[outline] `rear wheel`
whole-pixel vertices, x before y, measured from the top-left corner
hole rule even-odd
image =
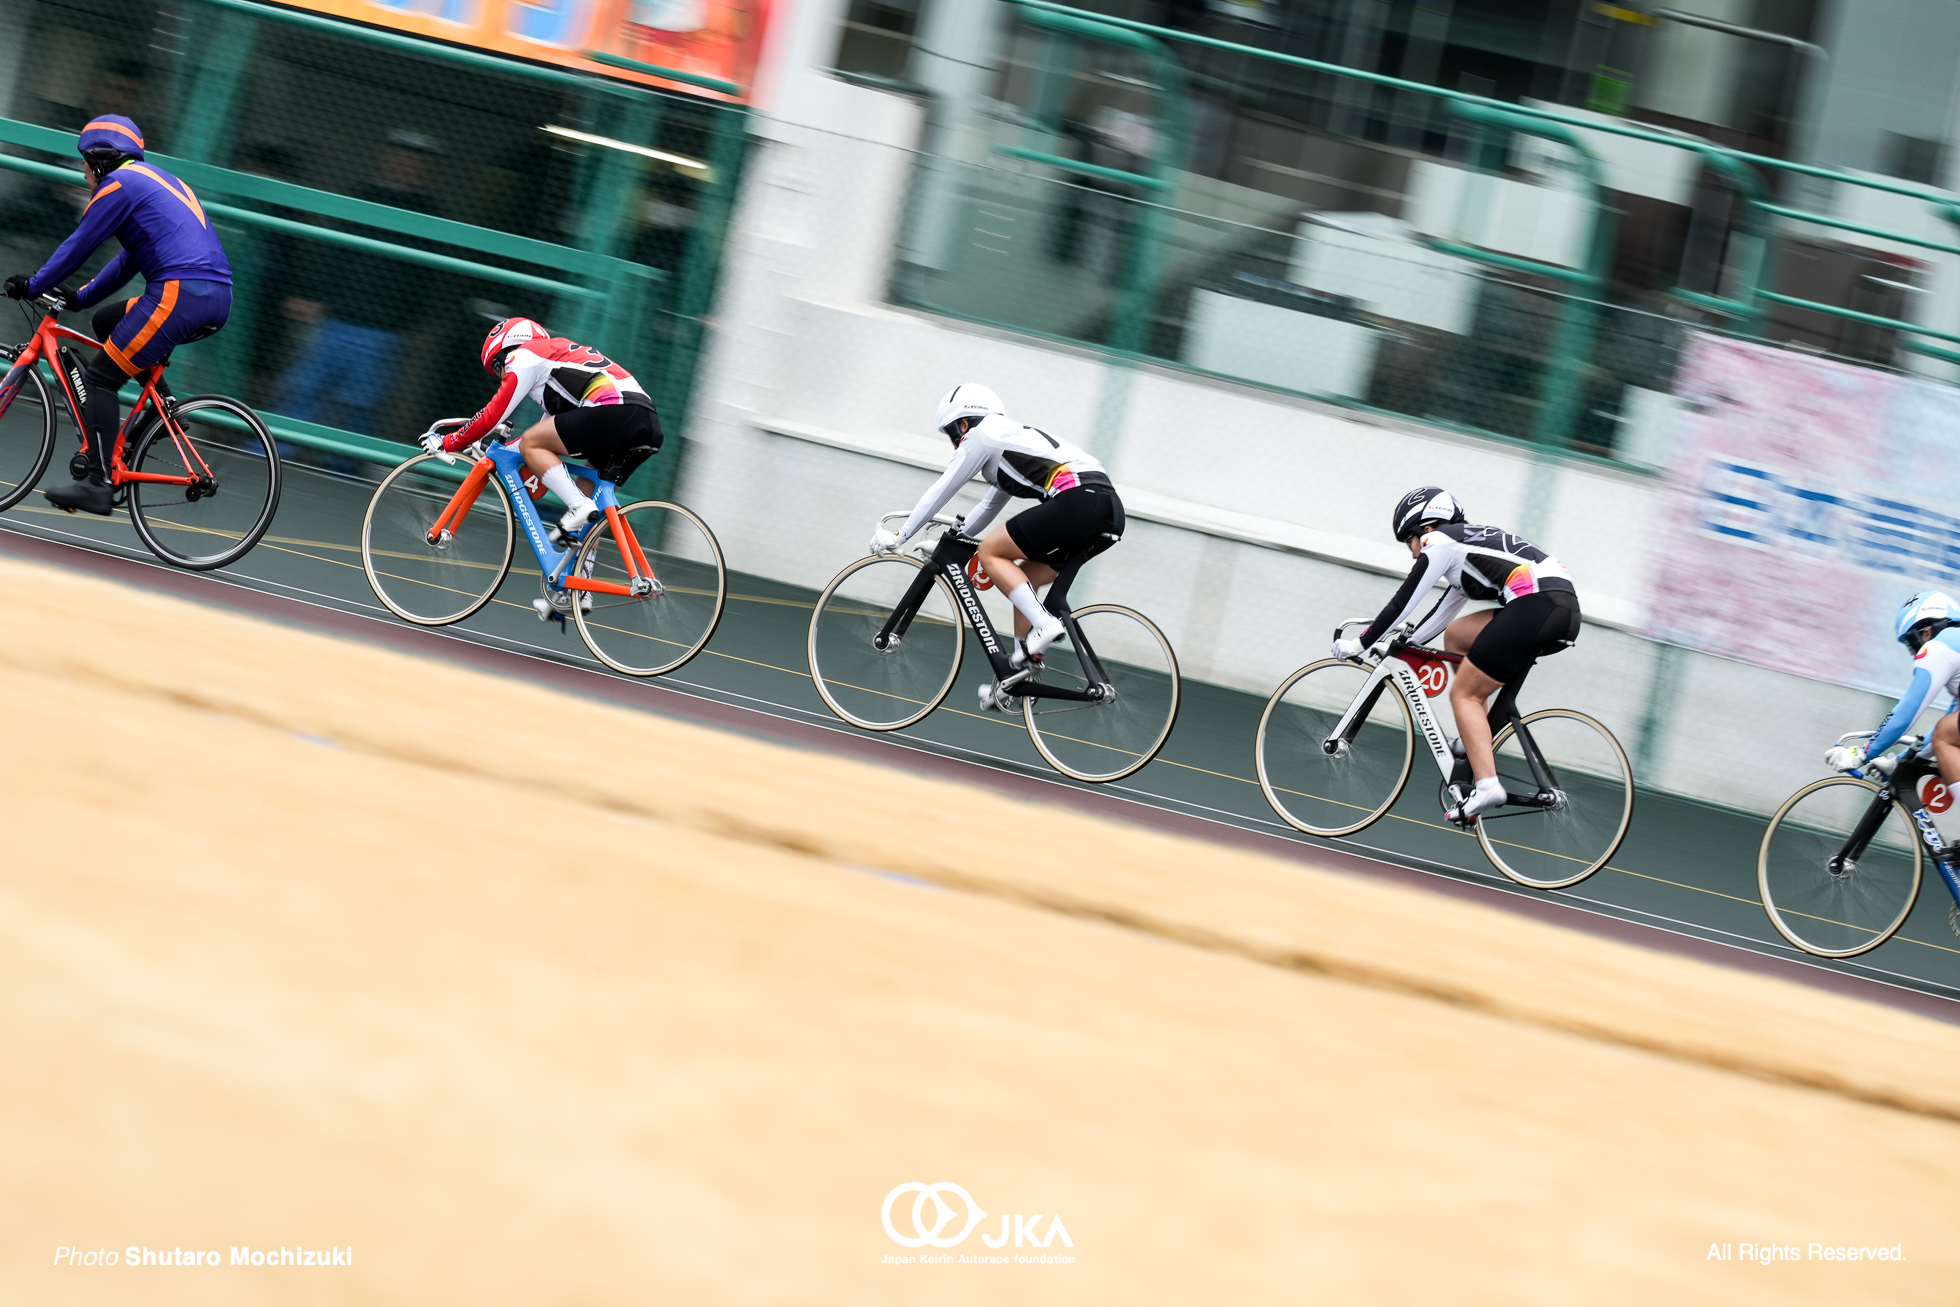
[[[127,481],[129,515],[140,538],[162,560],[190,570],[212,570],[237,561],[267,532],[279,503],[282,473],[274,441],[256,413],[243,403],[221,396],[196,396],[176,402],[170,421],[147,422],[126,464],[133,474],[169,476],[171,482]]]
[[[627,533],[638,548],[632,568],[609,520],[601,519],[590,529],[580,549],[577,573],[590,579],[631,587],[636,569],[653,575],[631,596],[579,591],[571,609],[581,635],[591,652],[607,666],[626,675],[653,676],[676,670],[700,652],[714,632],[726,602],[726,570],[717,541],[705,523],[689,510],[670,503],[646,500],[617,510]]]
[[[1168,739],[1179,709],[1181,689],[1176,657],[1165,635],[1140,613],[1118,605],[1095,605],[1074,611],[1073,618],[1107,679],[1096,676],[1088,658],[1070,641],[1050,647],[1035,680],[1039,685],[1087,691],[1101,687],[1107,697],[1097,702],[1022,696],[1023,717],[1037,750],[1056,770],[1075,780],[1096,783],[1113,781],[1132,774],[1154,758]]]
[[[1551,775],[1552,789],[1542,792],[1515,726],[1506,727],[1493,742],[1498,777],[1509,795],[1532,800],[1526,804],[1511,803],[1483,813],[1476,821],[1476,834],[1487,856],[1508,879],[1535,889],[1565,888],[1595,873],[1616,853],[1630,823],[1634,794],[1630,764],[1614,736],[1598,721],[1572,710],[1554,709],[1531,713],[1521,721]]]
[[[827,706],[843,720],[866,730],[889,731],[911,725],[929,714],[948,694],[961,664],[965,629],[950,586],[941,576],[932,575],[917,613],[903,630],[881,639],[881,632],[923,569],[920,561],[902,556],[860,558],[837,575],[819,597],[813,613],[807,648],[815,687]]]
[[[425,454],[406,461],[384,477],[371,498],[362,526],[361,549],[363,566],[376,596],[395,615],[417,625],[440,626],[457,622],[481,609],[495,595],[511,564],[514,542],[513,517],[500,480],[489,474],[465,513],[447,520],[443,531],[432,535],[471,469]]]
[[[0,362],[9,368],[0,388],[0,468],[0,511],[13,507],[30,493],[46,470],[54,449],[54,412],[45,383],[33,368],[14,368],[21,351],[18,347],[0,347]]]
[[[1293,827],[1309,834],[1332,837],[1355,834],[1386,814],[1406,784],[1413,758],[1413,731],[1410,710],[1394,686],[1385,679],[1374,688],[1375,698],[1339,739],[1334,732],[1374,674],[1374,669],[1348,661],[1329,659],[1309,665],[1292,675],[1274,692],[1262,715],[1255,744],[1255,770],[1270,805]]]
[[[1788,941],[1810,955],[1850,958],[1876,947],[1897,932],[1912,908],[1921,884],[1923,861],[1920,842],[1904,809],[1894,801],[1876,813],[1877,785],[1844,775],[1817,781],[1794,794],[1771,819],[1759,853],[1759,889],[1772,926]],[[1862,828],[1867,832],[1861,847],[1852,848],[1853,836]]]

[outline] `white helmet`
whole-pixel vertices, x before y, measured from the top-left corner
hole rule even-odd
[[[954,423],[962,418],[980,419],[1005,412],[998,396],[988,387],[975,383],[963,383],[956,386],[939,402],[935,426],[957,446],[963,438],[963,434],[952,429]]]

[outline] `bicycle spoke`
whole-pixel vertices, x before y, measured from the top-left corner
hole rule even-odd
[[[1525,718],[1525,732],[1537,748],[1548,771],[1551,790],[1542,792],[1516,727],[1501,732],[1495,746],[1498,777],[1509,795],[1527,802],[1506,805],[1480,816],[1476,831],[1488,857],[1508,878],[1534,888],[1561,888],[1578,882],[1603,867],[1622,841],[1631,815],[1633,792],[1631,772],[1623,751],[1605,728],[1587,716],[1566,710],[1547,710]]]
[[[487,476],[465,510],[452,512],[451,506],[467,493],[451,467],[428,455],[407,461],[385,477],[373,494],[363,523],[361,546],[364,567],[377,597],[396,615],[419,625],[446,625],[478,611],[495,593],[509,567],[514,541],[514,527],[508,503],[496,478]],[[431,537],[439,520],[445,522],[445,530]]]
[[[1269,803],[1293,827],[1320,836],[1352,835],[1378,819],[1395,801],[1407,779],[1413,756],[1413,730],[1407,706],[1391,685],[1383,687],[1365,713],[1359,714],[1343,743],[1334,735],[1372,675],[1371,669],[1352,663],[1329,660],[1302,669],[1276,691],[1262,716],[1255,752],[1256,770]]]
[[[679,506],[646,500],[618,510],[623,529],[636,548],[623,548],[609,521],[596,524],[581,549],[577,572],[591,581],[638,590],[630,596],[578,591],[573,616],[589,649],[608,666],[627,675],[651,676],[677,670],[704,647],[719,621],[726,595],[726,574],[719,548],[705,522]]]
[[[1078,629],[1100,663],[1106,686],[1073,640],[1050,647],[1037,678],[1040,685],[1084,692],[1105,687],[1109,697],[1097,702],[1028,696],[1023,699],[1023,715],[1038,751],[1058,770],[1078,781],[1105,782],[1125,777],[1145,765],[1161,749],[1175,721],[1181,690],[1176,660],[1166,638],[1139,613],[1114,605],[1096,605],[1074,613]]]
[[[915,616],[903,633],[880,648],[876,640],[915,581],[922,575],[919,563],[905,557],[863,558],[837,575],[819,599],[812,616],[808,646],[811,669],[819,695],[838,717],[867,730],[893,730],[914,723],[936,707],[949,691],[959,667],[965,632],[950,589],[944,579],[933,579]]]
[[[0,392],[6,406],[0,410],[0,509],[8,508],[24,499],[44,475],[54,447],[54,417],[46,387],[37,373],[24,368],[16,374],[11,372],[17,350],[0,350],[0,365],[13,379],[14,390],[10,398]]]
[[[151,422],[128,460],[132,472],[168,481],[135,480],[125,483],[132,522],[148,547],[166,561],[191,569],[206,570],[230,564],[250,549],[270,526],[280,495],[280,467],[272,439],[248,408],[224,397],[200,396],[180,402],[171,423]]]
[[[1905,920],[1919,891],[1923,858],[1909,818],[1893,803],[1872,821],[1877,786],[1849,777],[1832,777],[1798,791],[1771,820],[1758,856],[1758,883],[1771,924],[1796,947],[1818,956],[1845,957],[1867,952],[1891,936]],[[1861,847],[1852,837],[1861,827],[1870,832]]]

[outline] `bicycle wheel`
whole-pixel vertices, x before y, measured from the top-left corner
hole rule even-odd
[[[1096,783],[1115,781],[1140,769],[1162,749],[1175,722],[1182,692],[1174,651],[1160,630],[1141,614],[1122,606],[1102,604],[1075,610],[1074,619],[1114,693],[1098,703],[1023,696],[1023,717],[1034,745],[1052,767],[1074,780]],[[1036,679],[1041,685],[1087,691],[1103,680],[1093,674],[1088,658],[1069,641],[1049,648]]]
[[[1631,818],[1634,793],[1630,764],[1617,741],[1603,725],[1580,712],[1556,709],[1527,714],[1522,723],[1550,771],[1553,789],[1543,797],[1544,806],[1509,804],[1486,812],[1476,821],[1476,833],[1486,855],[1503,874],[1519,884],[1538,889],[1564,888],[1583,880],[1604,866],[1621,844]],[[1498,778],[1511,796],[1539,796],[1539,785],[1527,761],[1515,726],[1507,726],[1494,740]]]
[[[9,370],[0,392],[0,472],[0,512],[12,507],[30,493],[46,470],[54,448],[54,412],[45,383],[34,369],[27,368],[15,373],[11,370],[21,351],[18,347],[0,347],[0,360]]]
[[[1789,942],[1810,955],[1848,958],[1874,948],[1898,931],[1914,903],[1922,880],[1923,854],[1909,815],[1896,801],[1875,813],[1876,784],[1847,776],[1833,776],[1801,788],[1772,816],[1759,853],[1758,884],[1771,925]],[[1861,825],[1870,829],[1870,836],[1852,858],[1843,857]]]
[[[1407,704],[1387,680],[1378,685],[1375,699],[1359,717],[1343,743],[1331,737],[1372,674],[1370,667],[1330,658],[1294,672],[1271,696],[1261,717],[1255,744],[1255,770],[1270,806],[1296,830],[1329,838],[1355,834],[1380,818],[1398,798],[1408,777],[1413,756],[1413,724]]]
[[[946,697],[960,668],[965,629],[950,586],[942,577],[934,576],[911,623],[881,646],[876,639],[924,567],[918,560],[901,556],[865,557],[849,565],[830,582],[815,604],[807,649],[814,683],[825,704],[843,720],[867,730],[892,731],[920,721]]]
[[[432,539],[431,534],[462,486],[469,469],[426,454],[409,459],[390,472],[376,488],[364,516],[361,539],[362,562],[373,592],[392,613],[414,624],[434,627],[457,622],[481,609],[497,591],[511,564],[515,536],[512,515],[502,484],[492,473],[465,512],[445,522],[444,530]]]
[[[191,570],[210,570],[228,565],[246,554],[268,530],[280,500],[281,470],[275,443],[257,415],[248,406],[224,396],[206,395],[178,401],[170,422],[147,422],[135,448],[127,455],[129,468],[136,473],[197,478],[194,484],[127,481],[129,515],[140,539],[163,561]]]
[[[626,675],[651,676],[671,672],[692,659],[711,638],[724,608],[727,588],[725,567],[719,546],[706,524],[689,510],[668,502],[642,501],[619,509],[619,514],[655,584],[648,593],[637,595],[592,594],[589,612],[582,592],[571,608],[580,634],[594,655],[607,666]],[[610,522],[602,519],[588,532],[579,552],[578,572],[594,580],[629,586],[632,576]]]

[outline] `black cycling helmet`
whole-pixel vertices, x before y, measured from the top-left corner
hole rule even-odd
[[[1392,531],[1397,541],[1405,541],[1439,523],[1458,523],[1466,520],[1465,514],[1452,495],[1440,487],[1423,486],[1409,492],[1397,502],[1392,515]]]

